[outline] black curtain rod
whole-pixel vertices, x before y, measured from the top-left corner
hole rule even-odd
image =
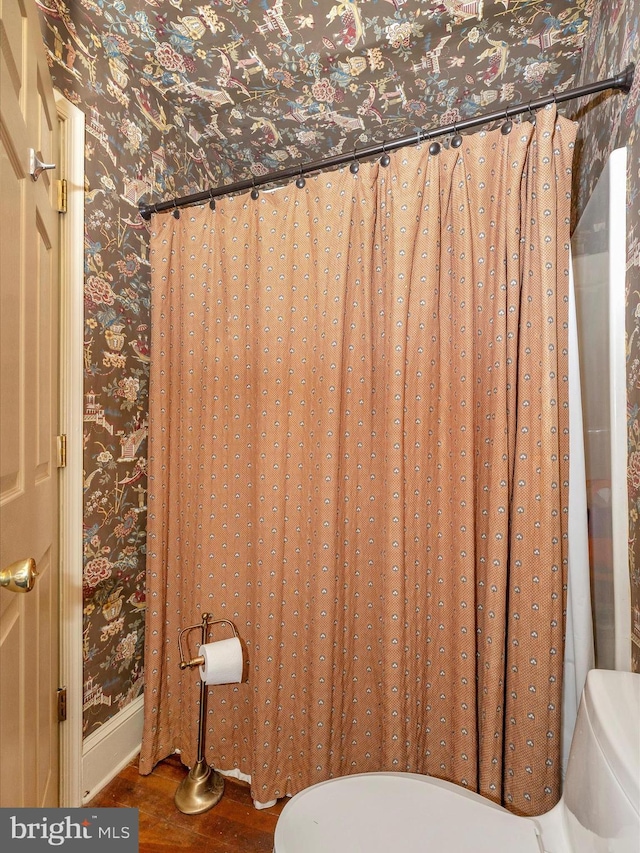
[[[390,141],[361,148],[346,154],[340,154],[248,179],[182,197],[164,201],[154,204],[140,205],[140,214],[144,220],[150,220],[152,214],[210,201],[218,197],[256,189],[261,186],[300,177],[307,174],[329,169],[358,160],[377,156],[408,145],[420,143],[436,137],[459,132],[470,128],[533,111],[553,103],[560,103],[612,89],[630,92],[636,66],[632,63],[616,76],[562,92],[555,93],[478,116],[428,130],[418,130],[413,134]]]

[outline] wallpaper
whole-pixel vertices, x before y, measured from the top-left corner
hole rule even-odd
[[[188,193],[396,137],[576,85],[593,0],[441,0],[365,0],[361,2],[245,0],[37,0],[54,85],[86,114],[85,270],[85,333],[84,728],[89,735],[142,691],[145,569],[147,400],[150,335],[146,223],[139,217],[137,205]],[[599,16],[600,26],[610,27],[621,52],[632,15],[622,14],[618,22]]]

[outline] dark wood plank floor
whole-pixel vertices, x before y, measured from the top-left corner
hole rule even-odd
[[[149,776],[138,775],[137,761],[129,765],[88,803],[88,807],[134,807],[139,809],[139,853],[174,853],[178,850],[188,853],[272,853],[274,832],[277,819],[286,801],[281,799],[272,809],[257,810],[253,805],[249,785],[226,777],[223,797],[215,807],[201,815],[184,815],[174,806],[174,793],[187,772],[177,756],[172,756],[156,766]]]

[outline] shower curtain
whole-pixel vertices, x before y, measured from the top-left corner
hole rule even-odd
[[[195,760],[198,712],[197,672],[179,670],[178,630],[199,622],[204,611],[234,621],[246,645],[249,672],[244,683],[209,688],[205,754],[210,765],[251,778],[253,800],[265,803],[335,775],[384,770],[428,773],[464,785],[521,814],[544,813],[559,799],[564,616],[567,562],[568,445],[567,338],[570,186],[575,124],[557,116],[553,105],[506,134],[485,130],[433,154],[426,145],[395,152],[387,169],[377,162],[331,172],[260,195],[224,198],[215,208],[186,209],[179,218],[154,216],[152,239],[152,342],[145,713],[141,773],[177,749],[188,766]]]

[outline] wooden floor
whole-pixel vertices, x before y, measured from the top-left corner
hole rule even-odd
[[[139,853],[203,853],[272,853],[274,832],[277,819],[286,801],[281,799],[272,809],[255,810],[247,783],[226,778],[223,797],[215,807],[200,815],[184,815],[174,806],[174,793],[187,772],[177,756],[173,756],[157,765],[149,776],[139,775],[136,761],[129,765],[86,805],[90,807],[134,807],[139,809]]]

